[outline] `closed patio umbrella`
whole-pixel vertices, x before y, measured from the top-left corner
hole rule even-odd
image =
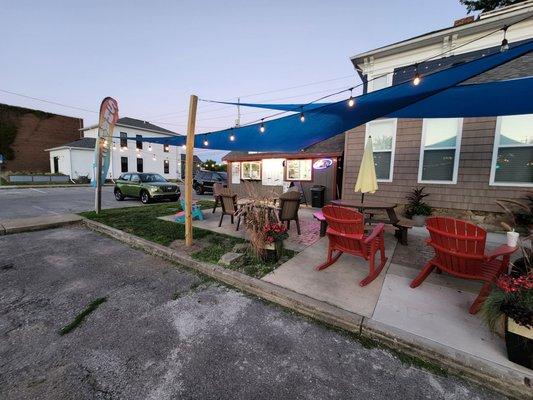
[[[372,139],[373,138],[369,137],[366,145],[364,151],[357,179],[355,186],[355,192],[360,191],[362,194],[361,199],[362,204],[364,202],[364,193],[374,193],[378,188],[375,167],[373,155],[373,150]]]

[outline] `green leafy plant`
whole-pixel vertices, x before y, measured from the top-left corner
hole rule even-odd
[[[415,215],[419,215],[430,216],[433,210],[432,207],[423,201],[423,199],[430,195],[424,192],[425,187],[415,187],[406,197],[408,202],[405,208],[405,213],[408,218],[410,218]]]
[[[505,211],[511,221],[502,222],[502,226],[507,230],[511,230],[524,231],[527,235],[533,226],[533,191],[527,191],[522,200],[508,199],[500,199],[495,202]]]
[[[519,3],[526,0],[460,0],[461,4],[466,6],[468,13],[475,11],[479,11],[484,12],[491,11],[498,8],[507,6]]]
[[[485,301],[482,308],[482,314],[489,328],[494,332],[502,315],[513,319],[519,325],[529,328],[533,328],[533,272],[531,269],[531,257],[526,257],[528,265],[517,268],[513,264],[511,273],[503,275],[499,278],[495,286]]]

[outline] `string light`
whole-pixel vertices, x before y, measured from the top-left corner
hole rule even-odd
[[[152,150],[152,147],[151,142],[148,147],[148,149],[151,153]]]
[[[259,129],[261,133],[264,133],[266,129],[263,121],[265,120],[263,119],[261,119],[260,129],[259,127]]]
[[[500,52],[504,52],[508,50],[509,50],[509,46],[508,41],[506,37],[506,34],[508,27],[509,26],[505,25],[502,30],[503,30],[503,38],[500,49]]]
[[[231,141],[235,141],[235,134],[233,132],[233,128],[231,128],[231,133],[229,137],[230,142]]]
[[[349,107],[353,107],[355,104],[355,99],[354,99],[352,94],[353,88],[350,88],[350,97],[348,101],[348,105]]]
[[[418,70],[418,64],[415,64],[415,74],[413,79],[413,83],[416,87],[421,82],[421,78],[419,73]]]
[[[209,144],[207,137],[206,135],[204,138],[203,144],[206,148]]]
[[[156,159],[156,155],[154,152],[153,157],[154,162]]]
[[[184,144],[180,147],[182,147],[182,149],[186,149],[186,144]]]
[[[299,118],[300,118],[300,120],[302,123],[305,122],[305,116],[303,112],[303,108],[302,107],[302,111]]]

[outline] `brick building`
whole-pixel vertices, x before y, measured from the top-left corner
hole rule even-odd
[[[366,198],[404,204],[406,195],[414,186],[425,186],[429,196],[426,201],[435,208],[481,211],[502,211],[494,202],[500,198],[522,198],[528,188],[533,188],[533,115],[519,115],[476,118],[379,119],[348,131],[346,135],[343,199],[358,199],[359,195],[353,191],[367,136],[372,136],[379,190]],[[511,46],[533,38],[533,0],[480,15],[477,20],[471,19],[462,20],[451,27],[432,32],[354,56],[351,60],[364,83],[366,93],[413,79],[417,62],[451,49],[445,56],[418,65],[419,72],[426,74],[500,50],[503,37],[502,27],[512,24],[507,31],[507,38]],[[476,83],[518,78],[533,75],[533,54],[529,54],[476,77],[465,83]],[[476,38],[483,39],[472,42]]]
[[[41,111],[8,105],[0,103],[0,149],[7,161],[2,167],[2,171],[46,172],[50,171],[49,153],[44,150],[63,143],[73,141],[80,138],[80,130],[83,126],[83,119],[54,114]],[[9,138],[14,136],[14,140]]]

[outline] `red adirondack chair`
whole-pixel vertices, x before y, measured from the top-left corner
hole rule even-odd
[[[329,240],[328,257],[326,262],[316,267],[317,270],[322,270],[335,263],[344,252],[361,257],[369,261],[369,272],[368,276],[359,282],[359,286],[365,286],[374,280],[379,274],[383,268],[387,260],[385,256],[384,243],[384,224],[382,223],[376,225],[370,235],[365,236],[364,231],[364,218],[362,214],[352,209],[339,206],[327,205],[321,210],[328,224],[326,232]],[[379,249],[380,253],[380,263],[376,268],[375,257]]]
[[[500,275],[506,271],[509,264],[511,254],[518,249],[503,245],[491,252],[485,254],[486,231],[474,224],[449,217],[431,217],[425,221],[430,234],[427,244],[434,248],[435,255],[424,267],[420,273],[410,284],[411,288],[417,288],[436,267],[438,273],[443,271],[459,278],[482,281],[484,284],[478,296],[469,309],[470,314],[476,314],[491,290],[491,287]]]

